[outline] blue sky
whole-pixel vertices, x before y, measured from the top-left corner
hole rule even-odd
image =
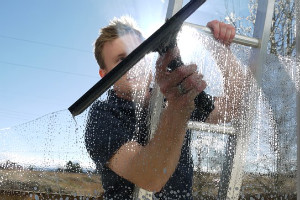
[[[0,142],[4,155],[5,151],[10,159],[17,160],[23,159],[33,163],[38,161],[47,164],[59,159],[63,162],[76,159],[84,160],[88,158],[82,142],[83,126],[76,127],[67,109],[72,104],[99,80],[98,67],[93,55],[93,44],[98,35],[99,29],[108,24],[109,20],[116,16],[129,15],[136,19],[145,36],[149,36],[154,31],[164,22],[167,8],[168,1],[158,0],[88,0],[84,1],[74,0],[28,0],[24,1],[12,0],[1,1],[0,10],[0,133],[2,138]],[[211,20],[224,18],[225,12],[224,1],[216,0],[208,0],[205,4],[190,17],[188,21],[204,25]],[[247,7],[243,6],[237,5],[240,11]],[[8,126],[13,128],[4,130]]]
[[[1,2],[0,13],[0,128],[9,127],[27,122],[52,112],[66,109],[99,80],[97,64],[93,56],[93,42],[97,37],[100,28],[108,24],[109,20],[116,16],[128,14],[135,18],[146,36],[148,36],[162,24],[165,18],[168,1],[156,0],[147,1],[135,0],[90,0],[86,1],[72,0],[55,1],[51,0],[29,0],[25,1],[7,0]],[[225,12],[223,2],[218,0],[208,0],[190,19],[190,21],[204,25],[210,20],[222,18]]]

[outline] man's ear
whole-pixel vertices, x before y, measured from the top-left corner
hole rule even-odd
[[[99,74],[102,79],[106,74],[105,70],[103,69],[99,69]]]

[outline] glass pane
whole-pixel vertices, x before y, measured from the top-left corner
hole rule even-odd
[[[6,199],[102,199],[104,192],[100,174],[86,147],[85,137],[90,108],[80,115],[74,118],[67,109],[73,103],[99,80],[98,73],[99,68],[94,58],[92,45],[98,36],[99,29],[107,25],[115,16],[130,15],[136,20],[146,38],[164,23],[168,2],[163,0],[147,1],[130,0],[125,2],[120,0],[75,2],[71,0],[45,2],[30,0],[23,2],[12,0],[0,6],[0,23],[2,27],[0,35],[0,138],[0,196]],[[201,131],[192,129],[189,147],[193,162],[193,174],[192,195],[194,199],[216,199],[226,196],[232,199],[296,199],[297,145],[297,119],[296,95],[300,88],[300,76],[299,65],[296,61],[295,32],[295,1],[276,0],[270,39],[266,60],[262,67],[262,84],[258,84],[253,75],[242,84],[246,85],[240,105],[242,109],[234,121],[218,124],[220,131],[213,131],[212,127]],[[251,71],[252,49],[241,45],[232,44],[229,50],[207,35],[189,26],[184,26],[178,35],[177,41],[183,63],[196,63],[198,72],[203,74],[208,86],[205,91],[215,97],[224,96],[226,88],[224,85],[228,80],[222,76],[217,60],[223,60],[222,64],[231,61],[231,51],[244,74]],[[257,1],[213,0],[207,2],[186,21],[202,25],[214,19],[233,24],[238,34],[252,36],[256,19]],[[138,63],[128,74],[133,78],[142,73],[142,87],[147,90],[149,80],[156,75],[155,63],[158,56],[150,54],[148,58]],[[136,90],[141,85],[134,85],[134,103],[138,106],[134,113],[137,123],[146,124],[143,107],[144,100]],[[97,99],[102,102],[108,101],[108,92]],[[227,128],[235,128],[235,134],[226,133]],[[232,101],[227,101],[223,106],[230,107]],[[138,132],[140,127],[136,125],[133,132]],[[230,113],[224,113],[225,117],[232,117]],[[155,84],[154,78],[151,83],[152,88]],[[145,67],[145,61],[150,64]],[[145,133],[152,131],[147,129]]]

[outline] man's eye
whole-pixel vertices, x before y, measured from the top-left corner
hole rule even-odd
[[[121,56],[123,57],[118,57],[115,62],[118,64],[119,63],[123,61],[126,57],[127,56]]]

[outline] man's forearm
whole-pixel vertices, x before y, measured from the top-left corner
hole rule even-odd
[[[243,99],[247,83],[247,78],[246,74],[242,71],[241,64],[234,55],[228,47],[218,48],[218,51],[214,53],[214,57],[223,75],[224,79],[224,96],[216,99],[216,103],[219,104],[219,113],[222,113],[222,118],[223,122],[228,122],[235,118],[239,115],[241,107],[241,103]]]
[[[214,20],[206,24],[212,30],[214,38],[225,46],[217,45],[211,42],[206,43],[208,49],[211,49],[219,67],[222,72],[224,79],[224,96],[219,98],[215,98],[215,110],[211,114],[208,121],[213,123],[228,122],[235,118],[239,115],[242,101],[245,89],[249,82],[250,78],[249,74],[245,75],[242,70],[240,64],[229,49],[228,47],[231,43],[235,35],[236,30],[233,26],[216,20]]]
[[[186,132],[187,123],[189,118],[190,113],[183,110],[177,109],[174,113],[174,109],[172,106],[168,106],[163,112],[156,133],[154,137],[141,151],[136,159],[136,160],[140,166],[141,172],[145,182],[144,184],[151,184],[150,188],[155,186],[159,191],[162,188],[172,175],[174,172],[178,163],[181,154],[181,150]]]

